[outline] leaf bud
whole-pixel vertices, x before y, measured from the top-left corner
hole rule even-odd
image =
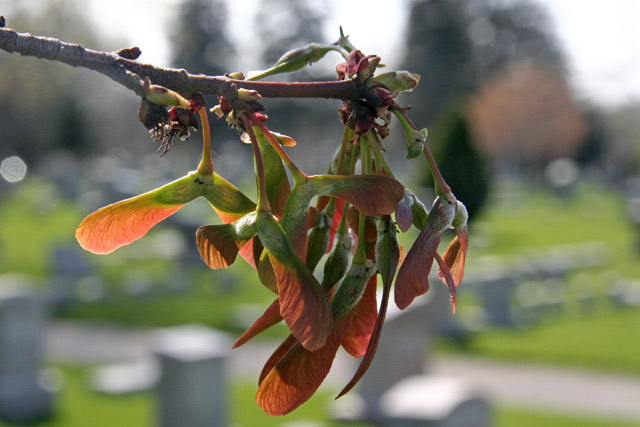
[[[262,96],[255,90],[253,90],[243,89],[242,88],[237,91],[238,98],[244,101],[249,102],[256,102],[262,98]]]
[[[186,109],[189,109],[191,104],[188,100],[176,92],[158,85],[150,85],[147,80],[144,86],[145,96],[149,101],[159,105],[170,106],[175,106]]]
[[[411,129],[405,130],[405,134],[407,142],[407,151],[406,158],[409,159],[416,158],[421,154],[428,135],[427,129],[417,130],[409,128]]]
[[[411,91],[413,89],[418,85],[420,78],[418,74],[411,73],[407,71],[397,71],[395,72],[387,72],[373,77],[373,80],[382,85],[393,92]]]
[[[231,79],[238,80],[244,80],[245,78],[245,77],[244,73],[240,72],[233,72],[235,73],[231,73],[227,74],[227,77]]]

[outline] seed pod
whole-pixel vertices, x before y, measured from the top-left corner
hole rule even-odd
[[[422,202],[414,195],[413,196],[414,201],[411,206],[413,218],[413,222],[414,226],[420,230],[424,229],[427,223],[428,211]]]
[[[319,212],[316,216],[317,223],[311,230],[309,234],[306,263],[308,268],[313,271],[322,257],[326,252],[329,244],[330,232],[331,228],[329,222],[329,218],[327,214],[323,212]]]
[[[277,280],[267,252],[268,251],[264,250],[261,255],[257,264],[257,270],[259,279],[262,284],[268,289],[272,291],[277,294],[278,292],[277,284]]]
[[[358,304],[363,294],[370,277],[376,272],[376,265],[374,261],[366,259],[364,263],[352,263],[350,268],[338,289],[331,303],[331,307],[334,319],[338,319],[345,315]]]
[[[400,254],[397,238],[397,234],[395,226],[390,216],[384,216],[379,220],[377,229],[378,233],[375,249],[376,262],[385,286],[390,286],[397,268]]]
[[[336,235],[334,248],[327,259],[324,268],[324,274],[322,282],[322,287],[328,292],[343,278],[348,271],[351,259],[351,249],[354,242],[348,232],[342,232],[338,231]]]
[[[468,217],[468,212],[464,204],[458,200],[456,203],[456,213],[452,224],[455,229],[461,229],[467,225]]]

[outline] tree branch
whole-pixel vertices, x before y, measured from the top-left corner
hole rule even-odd
[[[76,67],[82,67],[96,71],[112,79],[138,94],[142,95],[142,80],[136,74],[117,64],[117,54],[113,53],[96,51],[84,48],[80,45],[63,42],[53,38],[35,36],[28,33],[19,33],[10,29],[0,28],[0,48],[10,53],[17,52],[24,56],[29,56],[61,62]]]
[[[186,70],[157,67],[121,57],[115,52],[104,52],[85,48],[80,45],[68,43],[53,38],[37,36],[26,33],[21,33],[5,28],[0,28],[0,50],[64,63],[72,66],[90,69],[102,74],[121,84],[141,96],[143,95],[143,78],[149,78],[152,83],[166,87],[187,96],[195,92],[216,95],[222,84],[227,82],[235,84],[239,88],[252,89],[257,91],[265,98],[314,98],[347,99],[357,98],[359,91],[353,81],[316,82],[294,83],[247,81],[230,79],[224,76],[209,76],[189,74]]]

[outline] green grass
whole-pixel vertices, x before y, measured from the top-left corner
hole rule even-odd
[[[58,397],[55,417],[50,421],[34,424],[40,427],[73,427],[80,426],[103,427],[121,426],[136,427],[150,427],[156,424],[156,410],[152,391],[122,396],[112,396],[90,392],[87,388],[87,368],[65,366],[60,368],[63,378],[63,388]],[[276,427],[291,423],[308,421],[314,425],[339,427],[347,425],[331,421],[328,416],[330,406],[336,391],[325,390],[318,393],[308,402],[293,413],[283,417],[271,417],[264,413],[256,404],[253,398],[257,385],[246,383],[232,383],[230,391],[230,407],[227,415],[231,425],[242,427]],[[544,413],[527,409],[498,407],[494,414],[495,427],[534,427],[543,426],[566,427],[640,427],[640,423],[623,422],[562,414]],[[369,424],[349,424],[350,427],[365,427]],[[0,426],[7,426],[0,422]]]
[[[472,355],[507,360],[589,368],[601,370],[640,374],[640,309],[618,311],[587,318],[569,318],[559,319],[528,329],[493,329],[482,332],[473,337],[464,347],[453,347],[445,342],[440,348]]]
[[[74,303],[58,311],[57,315],[69,318],[113,322],[127,325],[155,327],[194,323],[203,323],[214,327],[237,332],[246,327],[261,314],[259,308],[244,319],[238,317],[238,306],[255,304],[265,309],[276,296],[262,286],[255,276],[255,271],[239,257],[236,265],[224,271],[212,271],[203,264],[183,265],[170,256],[162,254],[162,246],[172,244],[171,226],[162,224],[149,232],[147,236],[106,256],[81,252],[82,257],[99,273],[101,282],[106,286],[107,298],[95,303]],[[1,195],[0,212],[0,273],[23,273],[32,277],[37,285],[46,286],[52,270],[53,249],[59,246],[78,247],[74,235],[75,229],[82,219],[80,209],[70,202],[60,201],[53,187],[35,178],[22,183],[11,192]],[[150,295],[145,297],[131,297],[123,285],[132,278],[143,277],[152,285]],[[173,281],[185,281],[185,292],[172,292],[166,288]],[[210,208],[202,203],[198,212],[205,222],[213,216]],[[182,242],[186,245],[194,245],[194,239]]]
[[[144,393],[114,397],[90,392],[87,387],[86,376],[86,368],[61,368],[62,378],[62,390],[57,396],[55,415],[52,420],[34,424],[43,427],[69,427],[82,426],[101,427],[124,426],[151,426],[153,418],[153,399],[149,393]]]
[[[495,255],[507,257],[532,251],[540,251],[557,246],[564,246],[590,242],[600,242],[606,245],[611,255],[611,267],[623,274],[640,277],[640,258],[634,247],[638,237],[638,232],[632,225],[626,215],[627,206],[623,197],[615,191],[608,191],[596,184],[585,185],[577,189],[575,197],[567,199],[556,198],[541,190],[523,188],[521,193],[511,198],[496,198],[495,202],[490,203],[471,226],[471,247],[469,255],[472,264],[474,257],[485,255]],[[485,246],[480,248],[474,247],[473,233],[476,229]]]
[[[619,309],[607,302],[604,294],[614,281],[610,276],[620,276],[636,279],[640,278],[640,255],[633,250],[638,235],[625,216],[624,200],[618,195],[596,186],[580,188],[575,198],[560,200],[540,191],[522,192],[519,198],[507,198],[492,204],[471,227],[472,246],[469,252],[469,276],[473,275],[474,267],[482,271],[485,256],[500,256],[506,264],[531,254],[542,254],[546,250],[559,246],[566,247],[588,242],[599,242],[605,246],[610,254],[608,264],[602,268],[587,270],[571,277],[567,286],[569,305],[566,312],[526,329],[490,329],[479,332],[465,346],[456,347],[446,344],[441,347],[447,350],[500,359],[581,367],[640,374],[640,309]],[[574,295],[586,287],[595,294],[595,306],[592,312],[586,313],[578,309]],[[458,291],[461,317],[465,315],[465,307],[470,307],[463,282]],[[482,244],[473,241],[474,229]]]
[[[640,423],[603,419],[574,416],[563,414],[535,412],[529,409],[509,408],[499,408],[494,418],[496,427],[544,427],[548,426],[559,427],[639,427]]]
[[[41,427],[74,427],[79,426],[102,427],[124,426],[133,427],[150,427],[157,424],[154,392],[144,392],[120,396],[112,396],[89,391],[87,387],[88,368],[70,367],[62,367],[63,388],[58,397],[55,416],[52,420],[35,424]],[[280,417],[269,416],[258,407],[254,399],[257,385],[246,383],[233,383],[229,392],[229,411],[227,415],[230,425],[251,427],[255,426],[272,427],[280,426],[298,420],[309,420],[316,422],[323,420],[323,425],[342,425],[337,423],[330,423],[327,418],[328,408],[335,394],[327,391],[317,393],[308,402],[293,413]],[[6,426],[0,421],[0,426]]]
[[[241,267],[232,273],[212,271],[198,268],[191,271],[191,276],[186,279],[190,281],[188,290],[184,292],[172,293],[165,290],[158,290],[147,297],[130,297],[120,288],[114,289],[107,300],[89,304],[76,303],[60,311],[59,315],[69,318],[98,321],[106,321],[127,325],[149,327],[168,326],[192,323],[200,323],[226,330],[237,332],[255,320],[276,296],[252,278],[247,280]],[[255,312],[251,312],[244,316],[239,312],[239,306],[256,306]]]
[[[0,272],[24,272],[39,278],[45,278],[50,270],[51,252],[54,247],[59,244],[69,244],[75,241],[74,230],[81,218],[78,210],[72,203],[59,201],[55,194],[55,187],[38,180],[30,180],[20,184],[18,190],[0,198]]]

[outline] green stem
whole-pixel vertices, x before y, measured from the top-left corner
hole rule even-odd
[[[366,218],[365,214],[359,213],[358,240],[356,251],[353,258],[353,262],[363,264],[366,260],[366,244],[365,240]],[[360,136],[359,139],[361,155],[361,169],[363,175],[371,175],[371,164],[370,151],[368,145],[366,136]]]
[[[245,81],[254,81],[273,75],[281,73],[288,73],[297,71],[305,67],[304,66],[296,67],[292,67],[292,64],[288,62],[286,62],[276,65],[257,74],[245,79]],[[348,54],[345,49],[340,46],[332,45],[324,45],[320,46],[330,51],[336,51],[342,55],[346,61]],[[307,58],[305,65],[310,65],[324,57],[323,53],[321,57]]]
[[[212,161],[211,152],[211,138],[208,117],[206,112],[206,108],[201,108],[199,111],[199,115],[201,119],[203,136],[203,150],[202,157],[197,169],[198,172],[206,176],[208,175],[212,175],[214,170]]]
[[[437,195],[443,195],[450,201],[455,202],[455,198],[452,193],[450,187],[446,182],[440,172],[436,162],[425,141],[423,145],[423,151],[429,164],[434,180],[434,190]],[[409,130],[418,131],[415,125],[405,112],[397,108],[393,108],[393,112],[402,124],[406,132],[411,131]]]
[[[249,125],[258,127],[264,135],[290,171],[295,185],[299,185],[303,184],[308,180],[308,176],[297,167],[276,139],[262,121],[254,116],[255,113],[247,113],[246,117],[248,118]]]
[[[345,201],[344,205],[343,210],[342,216],[337,228],[337,233],[347,233],[348,231],[347,216],[347,212],[349,207],[349,203]]]
[[[241,117],[247,132],[249,135],[254,153],[258,186],[258,191],[257,212],[271,212],[271,208],[268,199],[266,188],[267,188],[263,162],[257,139],[253,130],[251,120],[245,112]]]
[[[336,175],[342,175],[342,171],[344,163],[344,159],[346,154],[347,146],[353,138],[353,132],[351,128],[346,125],[343,133],[343,137],[341,145],[341,149],[336,170]]]
[[[392,178],[395,178],[381,150],[377,140],[377,134],[370,130],[367,134],[369,145],[372,149],[373,155],[376,161],[376,165],[384,171],[386,175]]]
[[[355,167],[357,160],[357,147],[354,143],[355,140],[352,140],[350,144],[348,144],[346,154],[350,154],[350,162],[349,169],[347,175],[353,175],[355,172]]]
[[[362,174],[368,175],[372,175],[371,151],[368,141],[366,136],[360,136],[361,164]]]

